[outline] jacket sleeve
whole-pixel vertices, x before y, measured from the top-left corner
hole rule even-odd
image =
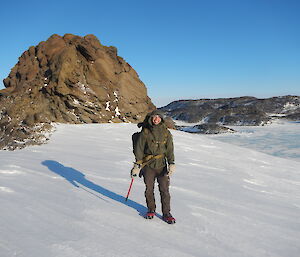
[[[166,157],[168,162],[168,164],[173,164],[175,163],[174,150],[173,139],[172,135],[168,130],[168,135],[166,145],[167,143],[166,147],[167,149],[166,153]]]
[[[144,132],[141,132],[141,133],[137,140],[135,150],[134,148],[134,153],[136,160],[136,162],[138,162],[142,160],[143,160],[144,156],[144,152],[146,143],[146,137]]]

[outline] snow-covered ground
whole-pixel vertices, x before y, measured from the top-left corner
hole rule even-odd
[[[263,126],[229,126],[239,133],[232,133],[224,134],[212,135],[212,138],[217,139],[221,141],[256,150],[276,156],[293,159],[293,160],[300,161],[300,122],[290,122],[278,121],[269,125]]]
[[[138,129],[132,124],[92,124],[88,125],[59,125],[47,145],[30,147],[14,152],[0,151],[0,257],[92,257],[105,256],[152,257],[156,256],[177,257],[193,256],[210,257],[249,257],[298,257],[300,252],[300,162],[277,157],[215,140],[210,136],[190,134],[178,131],[173,131],[177,169],[171,180],[172,212],[178,222],[174,225],[168,225],[158,217],[152,220],[144,220],[141,215],[145,214],[144,186],[141,179],[135,179],[128,203],[124,202],[130,181],[129,173],[133,160],[130,135]],[[157,193],[158,214],[160,214],[159,197]]]

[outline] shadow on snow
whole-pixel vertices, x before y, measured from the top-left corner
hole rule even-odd
[[[108,202],[107,200],[94,193],[87,190],[84,187],[88,188],[104,196],[121,203],[136,210],[142,216],[147,212],[147,208],[144,206],[136,202],[129,199],[125,201],[126,198],[107,189],[103,187],[93,183],[92,181],[86,179],[84,174],[77,170],[70,167],[65,166],[56,161],[50,160],[46,160],[41,163],[45,166],[51,171],[63,177],[75,187],[79,187],[84,190],[94,195],[103,200]],[[79,185],[85,186],[81,188]]]

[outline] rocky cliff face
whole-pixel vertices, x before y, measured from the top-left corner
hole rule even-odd
[[[133,68],[122,58],[118,56],[116,47],[104,47],[94,35],[89,35],[82,37],[69,34],[63,36],[53,35],[46,41],[41,42],[35,47],[31,47],[23,53],[18,62],[4,81],[6,89],[0,90],[0,149],[12,149],[43,140],[42,131],[49,129],[52,122],[67,123],[93,123],[116,122],[136,122],[141,121],[145,114],[155,108],[147,94],[146,88]]]
[[[228,125],[263,125],[274,119],[282,118],[290,120],[300,120],[300,96],[284,96],[282,97],[275,97],[264,99],[258,99],[254,97],[241,97],[233,98],[213,99],[185,100],[175,101],[160,109],[164,111],[166,115],[176,120],[180,120],[191,123],[209,124]]]

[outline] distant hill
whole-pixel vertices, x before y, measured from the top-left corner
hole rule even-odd
[[[172,102],[166,106],[159,108],[168,116],[175,120],[179,120],[191,123],[207,124],[230,125],[262,125],[266,124],[274,119],[283,118],[289,120],[300,120],[300,96],[289,96],[284,96],[261,99],[249,96],[232,98],[209,99],[189,100],[181,100]]]

